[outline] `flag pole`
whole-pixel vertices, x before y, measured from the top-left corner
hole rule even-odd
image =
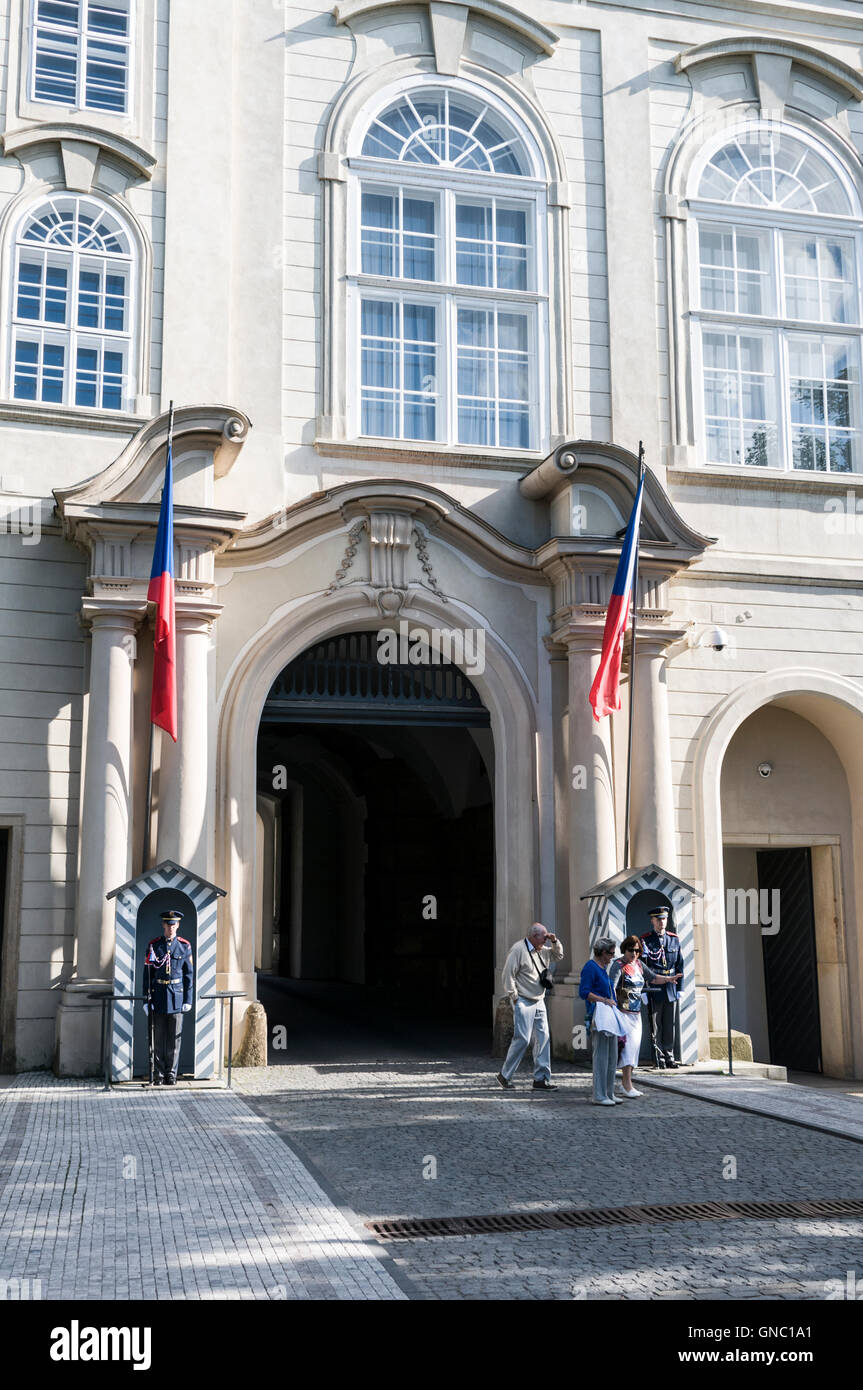
[[[632,749],[633,743],[634,689],[636,662],[636,641],[639,564],[640,516],[635,538],[635,555],[632,596],[632,625],[630,665],[628,738],[626,784],[624,842],[624,870],[630,869],[630,828]],[[645,474],[644,447],[643,442],[639,441],[639,457],[639,486]]]
[[[152,798],[154,749],[154,736],[155,726],[151,718],[149,725],[146,794],[142,859],[142,872],[146,872],[150,868],[151,846]],[[169,418],[167,442],[167,451],[169,456],[171,450],[174,421],[174,403],[171,399],[169,406]]]

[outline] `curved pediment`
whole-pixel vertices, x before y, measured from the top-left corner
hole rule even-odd
[[[591,550],[599,542],[615,540],[627,523],[634,503],[639,478],[639,460],[634,453],[619,446],[592,441],[571,441],[561,446],[546,460],[521,480],[520,489],[523,496],[533,501],[547,500],[551,504],[553,532],[557,537],[576,537],[580,548]],[[646,471],[642,510],[642,540],[674,553],[678,557],[691,559],[714,543],[715,538],[703,536],[688,524],[675,507],[658,477],[648,467]]]
[[[62,516],[71,505],[97,506],[105,503],[145,503],[157,499],[165,469],[169,416],[167,411],[141,427],[114,461],[99,473],[67,489],[55,490],[55,497]],[[228,473],[248,434],[251,422],[243,412],[223,406],[190,406],[177,408],[174,414],[173,453],[176,467],[185,455],[198,454],[212,467],[214,477],[219,478]]]

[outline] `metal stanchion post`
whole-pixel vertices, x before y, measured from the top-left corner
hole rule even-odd
[[[220,1000],[222,1004],[222,1010],[220,1022],[220,1041],[219,1052],[220,1064],[219,1075],[222,1076],[224,1064],[224,1001],[232,1001],[237,998],[247,998],[245,991],[217,991],[211,994],[199,997],[206,999]],[[231,1075],[232,1069],[233,1036],[233,1004],[230,1002],[229,1027],[228,1072],[227,1089],[232,1089]]]
[[[728,1052],[728,1075],[733,1078],[732,1038],[732,1034],[730,1014],[730,992],[734,990],[736,986],[729,984],[707,984],[703,986],[709,991],[726,991],[727,1044]]]

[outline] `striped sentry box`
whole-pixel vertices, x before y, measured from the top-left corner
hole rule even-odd
[[[217,1000],[203,998],[216,989],[217,905],[226,892],[170,860],[166,860],[106,896],[116,899],[115,925],[114,994],[135,995],[140,962],[136,960],[137,921],[141,905],[155,890],[168,889],[185,894],[194,905],[197,919],[197,939],[195,953],[194,1074],[199,1079],[211,1078],[219,1068]],[[117,1002],[114,1007],[111,1074],[114,1081],[130,1081],[133,1073],[133,1047],[134,1005]]]
[[[672,928],[679,936],[684,966],[684,981],[680,996],[680,1027],[681,1061],[694,1063],[697,1059],[697,1043],[692,902],[693,896],[703,896],[698,890],[654,864],[643,867],[619,872],[582,896],[588,900],[588,927],[591,947],[600,936],[607,936],[619,943],[628,933],[626,919],[628,906],[635,895],[647,890],[665,898],[672,910]]]

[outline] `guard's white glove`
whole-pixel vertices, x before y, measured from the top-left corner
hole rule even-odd
[[[184,1004],[182,1007],[182,1012],[185,1013],[191,1011],[191,1004]]]
[[[145,1002],[143,1005],[143,1010],[146,1016],[150,1011],[150,1004]]]

